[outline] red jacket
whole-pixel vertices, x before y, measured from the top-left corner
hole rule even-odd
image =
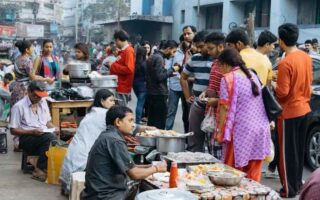
[[[112,64],[110,70],[110,74],[113,75],[117,75],[118,77],[118,83],[117,92],[122,93],[131,93],[131,91],[133,83],[135,67],[135,55],[134,50],[129,44],[129,46],[119,52],[119,54],[117,58],[117,61]]]

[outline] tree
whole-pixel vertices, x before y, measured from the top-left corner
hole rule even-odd
[[[99,3],[91,4],[84,10],[84,17],[89,18],[90,18],[92,22],[100,20],[117,19],[118,14],[118,10],[121,17],[122,16],[128,16],[130,12],[130,9],[128,5],[122,0],[103,0]]]

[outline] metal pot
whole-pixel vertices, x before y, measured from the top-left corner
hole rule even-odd
[[[117,83],[118,77],[115,75],[107,75],[99,77],[94,77],[90,78],[91,82],[91,83],[93,86],[93,87],[110,88],[115,88],[117,87]]]
[[[157,138],[153,137],[152,137],[136,136],[141,146],[155,147],[157,142]]]
[[[164,153],[171,152],[184,152],[185,150],[186,138],[184,137],[158,137],[157,139],[157,143],[156,148],[157,146],[157,151]]]
[[[90,63],[82,62],[71,62],[73,63],[69,63],[69,77],[72,78],[87,78],[90,76],[88,76],[91,71],[91,65]]]

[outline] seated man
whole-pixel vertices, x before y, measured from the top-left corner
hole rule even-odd
[[[45,86],[44,82],[36,81],[32,81],[28,88],[28,94],[14,105],[11,112],[9,127],[12,135],[19,136],[19,147],[28,153],[32,154],[39,155],[36,167],[32,174],[35,179],[42,181],[46,181],[47,158],[45,154],[49,147],[51,141],[55,139],[55,136],[51,133],[44,133],[43,129],[54,128],[56,127],[51,123],[51,119],[49,109],[46,100],[41,98],[49,95],[45,90]]]
[[[143,179],[157,172],[166,172],[167,166],[165,162],[155,166],[144,165],[138,166],[135,165],[130,156],[124,138],[124,136],[132,134],[134,127],[134,119],[132,111],[128,108],[123,106],[114,106],[107,112],[106,121],[107,129],[101,133],[91,149],[89,155],[86,169],[85,188],[81,194],[82,199],[87,200],[107,199],[110,200],[125,200],[129,195],[129,191],[127,187],[128,179],[128,175],[131,179],[136,180]]]

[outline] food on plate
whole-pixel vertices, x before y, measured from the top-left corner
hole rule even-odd
[[[213,172],[224,171],[224,168],[222,166],[218,165],[198,165],[196,166],[191,166],[190,168],[192,171],[193,172],[197,174],[206,174],[209,170],[209,172],[211,171]]]
[[[164,136],[177,136],[177,132],[173,130],[160,130],[160,134]]]
[[[170,152],[169,154],[168,152],[167,158],[168,158],[178,163],[208,163],[212,162],[213,163],[218,161],[211,155],[206,153],[196,152],[195,153],[191,152],[182,152],[176,153]]]
[[[142,133],[138,133],[137,136],[146,137],[153,137],[156,135],[152,132],[140,132]]]
[[[136,134],[139,136],[146,137],[162,136],[172,137],[173,136],[178,136],[178,133],[176,131],[172,130],[156,130],[148,131],[147,129],[147,131]]]
[[[208,177],[202,175],[198,175],[192,172],[184,174],[184,177],[183,177],[186,183],[187,189],[191,191],[203,192],[209,190],[213,189],[214,185],[212,184],[208,178]]]

